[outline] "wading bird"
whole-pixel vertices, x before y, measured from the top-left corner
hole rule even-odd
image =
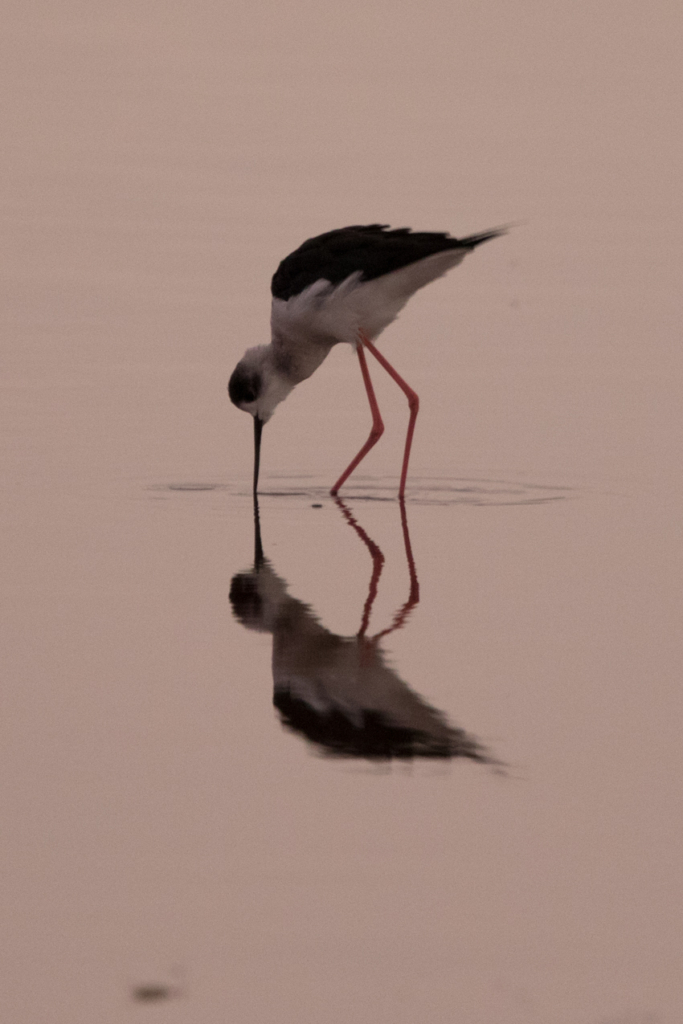
[[[398,496],[404,496],[411,445],[419,404],[417,395],[373,344],[416,291],[445,274],[479,244],[506,233],[503,227],[457,240],[445,233],[417,232],[377,225],[344,227],[309,239],[281,262],[272,280],[271,344],[249,348],[232,373],[228,386],[230,399],[235,405],[253,416],[255,445],[253,489],[257,493],[262,429],[292,389],[316,370],[336,343],[349,343],[357,353],[372,415],[372,428],[367,441],[331,489],[333,496],[383,433],[384,427],[368,370],[364,349],[369,350],[407,396],[410,413]]]

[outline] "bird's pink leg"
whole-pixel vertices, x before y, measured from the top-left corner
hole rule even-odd
[[[377,442],[384,431],[384,427],[371,380],[363,348],[363,342],[357,346],[357,352],[372,414],[373,423],[369,437],[364,445],[334,485],[330,493],[335,496],[339,489],[368,452]]]
[[[362,343],[373,354],[380,364],[386,370],[399,386],[407,397],[410,411],[409,423],[407,432],[399,491],[399,499],[404,497],[408,466],[414,431],[415,424],[419,409],[419,397],[409,386],[361,330],[360,335]]]

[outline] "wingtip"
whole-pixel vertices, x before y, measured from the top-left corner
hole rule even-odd
[[[489,230],[484,232],[469,236],[459,240],[462,245],[470,248],[474,248],[478,245],[490,240],[507,234],[515,225],[513,224],[507,224]]]

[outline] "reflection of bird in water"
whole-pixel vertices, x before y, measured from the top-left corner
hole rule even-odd
[[[342,513],[371,552],[373,572],[358,634],[352,637],[339,636],[324,628],[309,605],[289,595],[286,582],[280,578],[262,552],[257,507],[255,505],[256,551],[254,570],[233,577],[230,596],[235,617],[248,628],[273,633],[274,702],[285,725],[317,744],[327,754],[374,759],[427,757],[451,758],[460,756],[487,763],[494,763],[479,744],[463,730],[451,727],[442,713],[430,706],[387,665],[379,641],[388,633],[403,626],[411,610],[419,601],[419,588],[410,545],[405,508],[401,502],[403,533],[411,583],[409,596],[388,628],[370,638],[366,633],[384,557],[378,546],[369,538],[343,503],[337,500]]]
[[[255,451],[253,489],[257,493],[262,426],[298,383],[310,377],[337,343],[349,343],[357,353],[372,415],[372,428],[368,440],[332,488],[334,495],[385,430],[367,368],[365,348],[372,354],[403,391],[408,400],[410,414],[398,496],[404,495],[412,439],[420,399],[373,344],[381,332],[391,323],[416,291],[450,271],[480,244],[503,234],[506,229],[495,229],[458,240],[445,233],[414,232],[407,229],[389,230],[386,225],[375,225],[343,227],[308,240],[281,262],[272,280],[271,344],[249,348],[231,375],[228,387],[231,402],[254,417]]]

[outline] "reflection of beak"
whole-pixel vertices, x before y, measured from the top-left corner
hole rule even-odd
[[[264,555],[261,536],[258,498],[256,493],[253,494],[253,507],[255,534],[255,546],[254,569],[256,572],[261,568],[264,562]]]
[[[261,436],[264,423],[258,416],[254,416],[254,467],[253,490],[254,497],[257,493],[260,460]]]

